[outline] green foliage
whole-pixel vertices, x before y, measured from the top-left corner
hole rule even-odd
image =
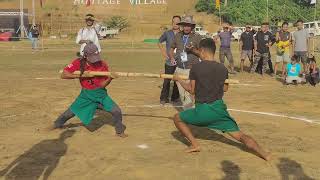
[[[258,25],[267,20],[267,6],[269,11],[269,20],[272,24],[276,24],[278,22],[285,21],[294,22],[298,19],[302,19],[305,21],[312,21],[314,18],[314,5],[310,5],[310,0],[269,0],[269,7],[267,4],[267,0],[228,0],[228,5],[229,6],[225,7],[222,0],[221,9],[221,16],[224,21],[231,22],[234,24],[243,25],[247,24]],[[199,0],[195,7],[198,12],[206,12],[209,14],[213,13],[219,17],[219,11],[215,7],[215,0]],[[318,17],[320,16],[320,11],[318,11]]]
[[[129,27],[129,23],[127,19],[121,16],[113,16],[111,17],[105,21],[104,22],[107,26],[108,28],[119,29],[119,31],[121,31],[126,28]]]

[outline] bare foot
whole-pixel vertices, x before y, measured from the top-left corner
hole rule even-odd
[[[128,135],[124,133],[119,133],[121,134],[116,133],[116,136],[123,138],[129,137],[128,136]]]
[[[200,147],[198,146],[191,146],[184,152],[189,153],[200,152]]]

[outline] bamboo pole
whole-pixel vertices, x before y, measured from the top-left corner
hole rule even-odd
[[[168,74],[161,74],[143,73],[125,72],[108,72],[90,71],[85,71],[83,77],[102,76],[106,76],[115,75],[121,77],[139,77],[156,78],[169,79],[173,79],[174,75]],[[227,79],[225,82],[225,84],[239,84],[239,81],[237,80],[231,79]],[[184,75],[178,75],[179,78],[183,80],[189,80],[189,77]],[[76,71],[72,74],[79,75],[80,75],[80,71]],[[61,69],[60,74],[64,72]]]

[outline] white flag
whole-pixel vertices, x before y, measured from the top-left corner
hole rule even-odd
[[[311,4],[316,4],[317,0],[311,0]]]

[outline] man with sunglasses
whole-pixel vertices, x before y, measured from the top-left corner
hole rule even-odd
[[[96,45],[98,49],[99,52],[101,52],[101,48],[98,37],[97,32],[93,25],[94,25],[95,19],[94,15],[91,14],[87,14],[85,18],[85,21],[87,26],[79,30],[76,40],[76,43],[81,45],[80,50],[80,56],[83,56],[83,50],[86,45],[90,43],[92,43]]]

